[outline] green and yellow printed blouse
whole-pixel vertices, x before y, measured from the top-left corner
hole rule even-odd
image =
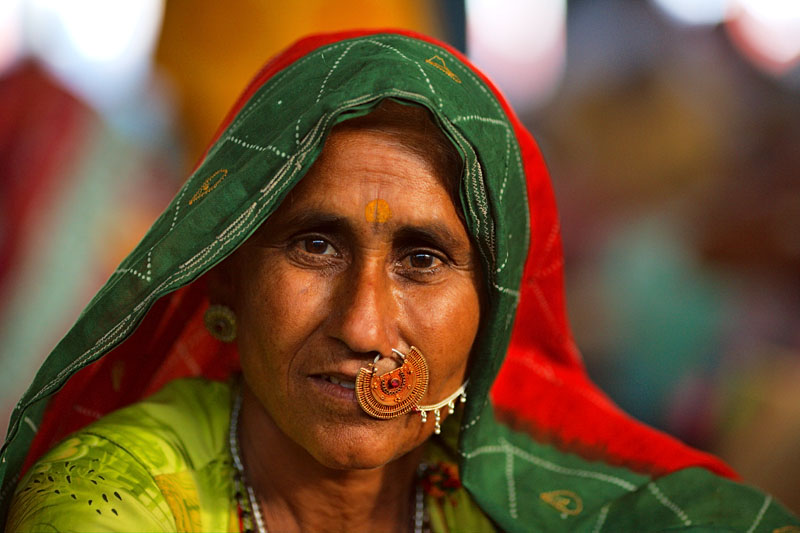
[[[232,399],[239,387],[202,379],[175,380],[146,400],[115,412],[69,437],[39,460],[18,485],[7,526],[7,532],[78,531],[240,532],[240,526],[233,482],[234,471],[228,440]],[[424,462],[432,466],[421,482],[426,492],[426,506],[431,532],[466,531],[494,531],[493,527],[460,484],[451,449],[444,438],[429,441]]]

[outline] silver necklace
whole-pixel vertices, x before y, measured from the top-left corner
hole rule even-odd
[[[229,429],[229,447],[235,469],[234,478],[234,490],[237,504],[241,511],[243,529],[245,533],[254,533],[254,528],[259,533],[267,533],[264,518],[252,487],[246,480],[238,436],[238,424],[242,401],[242,396],[239,392],[235,397],[231,412],[231,419]],[[419,480],[427,469],[427,465],[423,463],[418,468],[418,480],[415,486],[415,499],[414,503],[415,511],[413,517],[413,533],[423,533],[428,530],[425,526],[425,499],[422,484]]]
[[[242,401],[242,396],[240,392],[235,397],[231,413],[231,418],[229,430],[229,443],[230,451],[236,471],[234,475],[234,489],[238,506],[241,510],[244,533],[252,533],[254,523],[258,533],[267,533],[260,507],[257,502],[253,488],[246,481],[238,437],[238,424]],[[243,491],[248,496],[245,502]]]

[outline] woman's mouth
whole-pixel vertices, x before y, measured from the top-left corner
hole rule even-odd
[[[329,399],[336,399],[344,401],[348,403],[356,403],[355,392],[355,377],[351,377],[338,373],[336,375],[322,373],[309,376],[316,389]]]
[[[347,389],[354,390],[355,388],[355,381],[353,380],[341,379],[334,376],[323,375],[320,377],[324,380],[336,385],[343,387]]]

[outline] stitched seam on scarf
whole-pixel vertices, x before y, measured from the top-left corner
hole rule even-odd
[[[678,516],[678,517],[686,526],[690,526],[692,523],[687,514],[676,504],[667,497],[653,482],[648,482],[647,487],[660,503],[669,509]]]
[[[504,164],[504,174],[499,196],[499,201],[503,202],[504,191],[507,183],[510,160],[511,132],[508,124],[501,120],[477,115],[465,115],[454,118],[451,122],[456,123],[470,121],[477,121],[495,125],[499,125],[504,128],[506,136],[506,150]],[[502,264],[494,269],[494,273],[499,273],[504,269],[507,264],[509,256],[509,246],[505,246],[505,258]],[[515,295],[516,299],[515,304],[519,302],[519,296]],[[509,242],[511,237],[509,233]],[[502,288],[501,291],[506,292]],[[509,318],[506,322],[510,322]]]
[[[281,86],[281,80],[307,62],[320,56],[324,56],[325,52],[334,50],[353,43],[346,41],[345,42],[333,43],[320,48],[301,58],[277,73],[271,78],[266,81],[257,91],[263,89],[263,92],[251,102],[245,105],[240,112],[238,117],[233,121],[227,129],[227,131],[234,131],[257,107],[264,98],[273,92],[276,88]]]
[[[510,247],[506,246],[505,252],[505,256],[503,262],[497,267],[495,271],[496,273],[500,273],[506,266],[509,258],[510,257],[509,250]],[[508,240],[510,241],[511,239],[512,234],[509,234]]]
[[[753,533],[758,525],[759,525],[772,501],[772,495],[766,495],[763,503],[752,524],[746,533]]]
[[[419,42],[406,36],[398,35],[394,36],[402,40],[413,41],[423,47],[446,56],[454,62],[456,68],[460,69],[466,76],[470,78],[477,87],[485,94],[500,116],[511,122],[503,110],[496,97],[475,74],[464,65],[459,59],[455,57],[446,50],[434,46],[425,42]],[[518,170],[518,175],[522,181],[522,186],[521,190],[527,202],[527,189],[521,156],[520,147],[515,142],[515,153]],[[530,242],[530,222],[528,213],[525,214],[525,222],[526,234],[524,242]]]
[[[237,137],[233,136],[230,136],[225,139],[231,141],[243,147],[248,149],[252,149],[260,152],[267,151],[271,151],[276,154],[285,159],[289,157],[286,153],[279,149],[271,145],[264,146],[260,146],[252,143],[249,143]]]
[[[430,90],[434,96],[438,96],[427,74],[418,61],[410,58],[396,48],[387,44],[371,39],[370,39],[365,42],[369,42],[381,47],[387,48],[395,52],[405,59],[415,64],[417,68],[423,76]],[[443,106],[441,98],[438,98],[438,107],[440,110]]]
[[[323,94],[326,84],[330,77],[339,65],[341,61],[347,54],[358,42],[354,42],[349,45],[335,61],[333,65],[326,75],[319,89],[315,102],[315,104],[319,103]]]
[[[611,502],[602,507],[599,514],[598,519],[593,529],[592,533],[599,533],[601,530],[607,518],[608,513],[611,505]]]
[[[479,420],[480,420],[481,416],[480,413],[476,418],[469,422],[461,426],[463,431],[464,430],[469,429],[475,425]]]
[[[476,115],[467,115],[453,119],[453,122],[475,120],[495,125],[501,125],[505,129],[506,137],[506,149],[504,169],[504,175],[499,194],[499,199],[501,203],[503,201],[504,193],[507,183],[510,161],[511,131],[509,125],[502,120],[484,117]]]
[[[35,423],[34,423],[30,417],[26,416],[22,420],[33,430],[34,434],[38,431],[38,430]]]
[[[503,438],[499,438],[500,445],[489,445],[477,448],[471,452],[466,454],[461,454],[467,459],[471,459],[477,456],[487,454],[505,453],[508,448],[518,457],[530,463],[550,471],[565,475],[593,479],[615,485],[631,492],[635,491],[637,487],[632,483],[616,476],[595,471],[585,470],[562,466],[552,462],[533,455],[515,446]]]
[[[114,270],[112,274],[122,274],[129,273],[134,275],[147,282],[152,281],[152,277],[151,258],[153,248],[151,247],[147,254],[146,259],[146,274],[141,273],[141,272],[134,268],[126,268],[118,269]]]
[[[444,49],[435,46],[426,42],[421,42],[406,36],[400,35],[393,35],[393,37],[408,41],[412,41],[416,44],[440,54],[444,54],[452,60],[456,67],[466,74],[481,91],[485,94],[500,116],[508,120],[505,113],[497,100],[497,98],[474,73],[470,70],[457,58]],[[516,152],[519,175],[524,176],[523,166],[521,159],[521,155],[517,148]]]
[[[506,457],[505,466],[505,472],[507,484],[509,507],[509,513],[513,519],[518,519],[516,493],[513,464],[514,460],[514,454],[509,445],[505,440],[502,446],[504,448]]]
[[[171,232],[174,227],[175,227],[180,209],[181,205],[181,201],[183,197],[188,189],[188,185],[184,185],[181,189],[175,203],[175,210],[171,225],[167,233]]]
[[[493,286],[502,292],[513,296],[518,300],[520,296],[520,291],[508,288],[501,286],[496,283],[493,283]]]
[[[471,215],[471,219],[475,222],[475,230],[478,235],[483,234],[484,240],[488,245],[488,257],[483,247],[479,247],[479,253],[489,265],[490,273],[496,264],[496,258],[494,254],[495,243],[494,234],[494,227],[488,216],[488,203],[486,192],[482,186],[483,180],[483,174],[476,154],[472,146],[463,136],[459,130],[451,128],[455,140],[464,153],[470,153],[472,160],[472,166],[464,165],[465,174],[464,178],[465,186],[471,188],[480,214],[474,210],[471,202],[466,202],[466,206]],[[481,223],[484,219],[488,221],[484,230]]]

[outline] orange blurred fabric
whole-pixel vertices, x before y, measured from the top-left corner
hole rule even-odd
[[[166,2],[162,32],[155,59],[170,77],[180,104],[179,112],[190,166],[199,157],[237,94],[237,88],[244,86],[266,58],[274,55],[303,35],[362,27],[389,27],[409,29],[442,38],[443,29],[438,19],[438,3],[424,0],[349,0],[345,3],[326,0],[306,0],[302,2],[265,2],[254,0],[243,0],[235,2],[219,2],[215,0]]]

